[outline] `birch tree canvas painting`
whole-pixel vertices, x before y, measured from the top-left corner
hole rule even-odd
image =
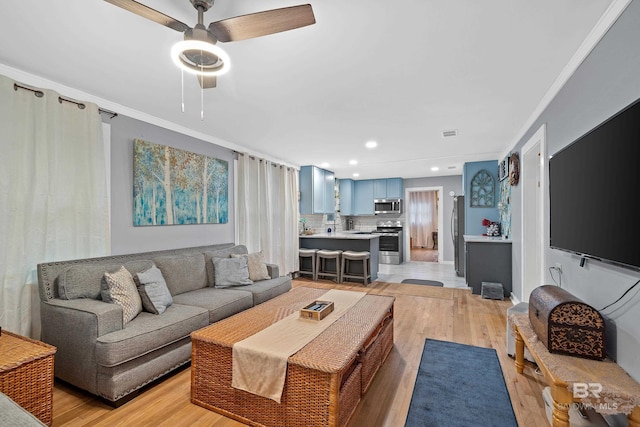
[[[228,223],[228,162],[223,160],[141,140],[134,139],[134,183],[133,187],[134,208],[133,221],[135,226],[169,225],[178,224]]]

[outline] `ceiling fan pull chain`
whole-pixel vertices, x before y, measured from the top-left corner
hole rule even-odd
[[[184,70],[181,70],[181,110],[183,114],[185,112],[184,93]]]
[[[198,76],[202,79],[201,90],[201,121],[205,120],[204,119],[204,104],[203,100],[204,96],[204,75],[200,75],[202,76]],[[200,64],[201,70],[201,72],[204,72],[203,68],[203,64]],[[201,55],[202,57],[202,53],[201,51]]]

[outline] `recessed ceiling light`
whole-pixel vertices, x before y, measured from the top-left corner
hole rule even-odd
[[[366,142],[365,146],[370,149],[376,148],[378,144],[377,143],[376,141],[370,141]]]
[[[322,162],[320,166],[324,168],[326,168],[330,166],[331,165],[327,162]]]
[[[439,167],[432,167],[431,170],[432,171],[434,172],[439,170]]]
[[[349,163],[351,165],[357,165],[358,163],[358,161],[356,160],[350,160]]]
[[[353,176],[354,177],[358,177],[361,175],[358,173],[353,173],[352,177]]]

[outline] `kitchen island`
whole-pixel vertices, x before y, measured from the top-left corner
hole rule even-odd
[[[299,241],[300,248],[317,249],[363,251],[370,251],[371,282],[377,280],[379,259],[379,235],[375,234],[361,234],[345,232],[333,232],[331,233],[320,233],[309,235],[300,235]],[[351,262],[351,271],[355,272],[362,273],[362,267],[360,262]]]

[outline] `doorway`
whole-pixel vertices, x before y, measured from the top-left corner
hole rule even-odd
[[[544,229],[545,201],[543,190],[547,188],[546,183],[546,127],[544,123],[522,148],[522,162],[521,171],[522,193],[521,216],[522,238],[522,293],[521,298],[523,302],[527,302],[532,290],[543,284],[545,275],[545,240],[547,235]]]
[[[443,263],[442,236],[443,229],[442,206],[442,186],[405,189],[405,213],[404,242],[406,257],[408,261]]]

